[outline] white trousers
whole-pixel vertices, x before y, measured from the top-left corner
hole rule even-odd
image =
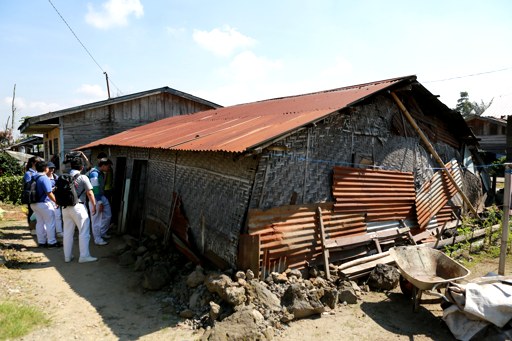
[[[63,232],[62,213],[61,208],[56,205],[56,204],[52,202],[54,206],[55,210],[54,209],[55,215],[55,223],[56,233],[61,233]]]
[[[96,214],[91,216],[92,224],[92,231],[95,243],[100,243],[104,241],[103,237],[107,232],[110,226],[111,218],[112,217],[111,208],[108,199],[103,195],[100,200],[102,201],[103,205],[103,210],[101,213],[99,210],[99,203],[96,204]],[[89,210],[91,211],[92,204],[89,201]]]
[[[32,202],[31,207],[35,214],[37,222],[36,225],[36,230],[37,240],[38,244],[54,244],[58,241],[56,240],[55,219],[55,210],[52,202],[50,201],[43,202],[33,203]]]
[[[77,226],[79,234],[78,236],[79,244],[80,257],[86,257],[90,256],[89,248],[90,234],[90,226],[89,228],[90,220],[85,205],[79,203],[74,206],[70,206],[62,208],[63,228],[63,247],[65,259],[71,259],[74,239],[75,226]]]

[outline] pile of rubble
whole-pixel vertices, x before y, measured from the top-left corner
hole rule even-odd
[[[326,281],[324,272],[313,267],[308,269],[306,276],[299,270],[288,270],[283,273],[272,273],[264,280],[257,279],[252,271],[224,271],[208,270],[185,261],[180,254],[166,253],[162,257],[158,251],[158,240],[154,238],[147,238],[142,247],[136,239],[125,237],[126,244],[118,248],[120,265],[131,266],[137,271],[143,272],[142,286],[148,290],[168,290],[169,296],[167,300],[174,311],[187,321],[193,328],[206,330],[202,339],[209,340],[244,339],[249,340],[271,339],[275,332],[283,329],[285,325],[294,320],[330,311],[340,304],[356,304],[361,297],[370,287],[366,284],[361,287],[355,282],[345,280],[337,274],[337,267],[331,266],[331,279]],[[378,289],[388,289],[390,286],[388,278],[390,273],[397,273],[395,268],[383,265],[386,269],[375,272],[374,280],[367,282]],[[392,280],[395,287],[399,279],[395,276]]]

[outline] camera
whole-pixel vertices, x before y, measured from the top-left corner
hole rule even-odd
[[[81,152],[76,151],[72,151],[70,152],[65,154],[65,157],[64,164],[70,163],[74,160],[79,159],[81,159]]]

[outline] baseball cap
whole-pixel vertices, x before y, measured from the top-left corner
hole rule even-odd
[[[50,162],[47,163],[48,168],[56,168],[55,164],[54,163],[50,161]]]

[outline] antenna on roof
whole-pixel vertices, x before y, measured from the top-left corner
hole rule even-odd
[[[110,95],[109,82],[108,75],[106,71],[103,72],[106,78],[107,90],[108,95],[108,99],[112,98],[111,97]]]

